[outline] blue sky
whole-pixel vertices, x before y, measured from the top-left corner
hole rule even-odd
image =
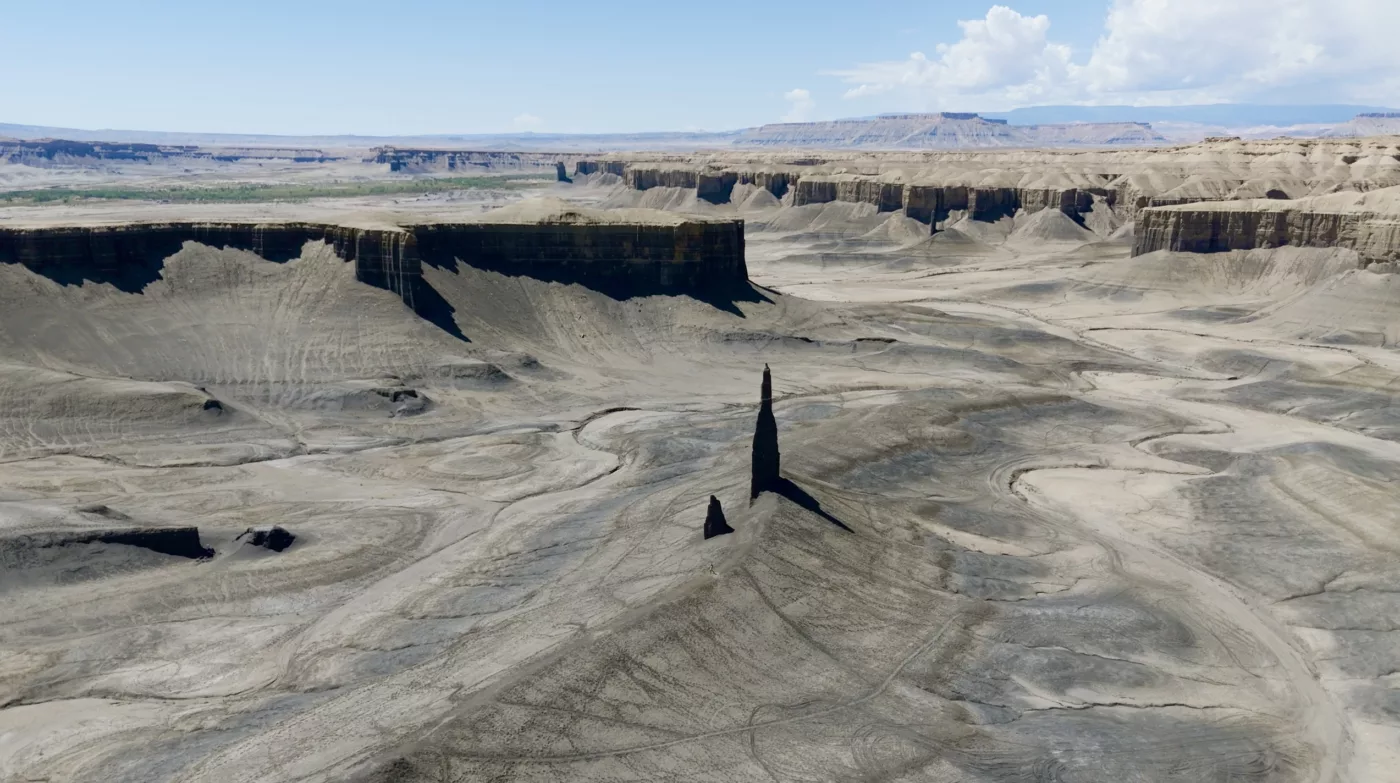
[[[73,127],[301,134],[332,133],[393,134],[512,131],[599,132],[735,128],[788,119],[821,119],[905,110],[996,110],[1047,103],[1179,103],[1224,101],[1400,103],[1400,59],[1389,37],[1400,22],[1397,0],[1006,0],[996,3],[892,0],[864,5],[828,0],[708,0],[698,3],[557,0],[357,2],[119,2],[10,0],[0,26],[0,121]]]

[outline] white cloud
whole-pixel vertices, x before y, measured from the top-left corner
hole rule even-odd
[[[1069,47],[1050,39],[1051,20],[1046,15],[1027,17],[1003,5],[993,6],[983,19],[959,22],[963,37],[951,44],[938,44],[933,58],[916,52],[904,60],[871,63],[832,73],[853,86],[845,93],[848,99],[893,92],[905,102],[933,108],[980,108],[989,110],[1036,103],[1178,103],[1235,100],[1400,103],[1400,48],[1393,44],[1393,32],[1400,23],[1400,3],[1393,0],[1113,0],[1100,37],[1087,56],[1076,62]]]
[[[809,91],[801,88],[796,88],[785,93],[783,97],[788,104],[788,111],[782,118],[782,122],[804,122],[810,119],[815,108],[816,104]]]
[[[523,131],[538,130],[543,124],[543,119],[538,116],[528,113],[523,113],[513,118],[512,123],[513,129]]]
[[[1049,96],[1069,77],[1071,51],[1069,47],[1051,42],[1047,36],[1051,21],[1044,15],[1027,17],[1003,5],[991,7],[984,19],[959,21],[964,37],[952,44],[938,44],[935,59],[917,51],[902,61],[870,63],[834,73],[845,81],[857,85],[844,94],[849,98],[899,91],[933,97],[938,104],[960,95],[998,96],[1003,100],[1033,100],[1038,96]]]

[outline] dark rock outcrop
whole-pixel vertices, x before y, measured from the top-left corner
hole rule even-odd
[[[567,172],[567,168],[564,162],[558,161],[556,164],[556,181],[566,183],[571,183],[572,181]]]
[[[596,160],[580,160],[575,163],[575,176],[585,176],[598,173],[607,173],[622,177],[626,169],[625,161],[611,160],[602,161]]]
[[[906,216],[924,223],[936,224],[945,220],[952,211],[967,210],[969,205],[969,190],[966,186],[925,184],[910,184],[905,186],[903,196],[904,212]]]
[[[882,212],[898,211],[904,207],[904,184],[845,175],[829,177],[814,176],[802,178],[797,184],[793,201],[794,206],[827,203],[836,201],[873,204]]]
[[[658,187],[689,189],[696,189],[699,183],[700,173],[691,168],[670,168],[627,166],[623,174],[624,181],[629,188],[637,190],[646,190]]]
[[[191,526],[161,528],[146,528],[132,527],[35,532],[6,538],[0,542],[0,549],[10,551],[12,556],[26,549],[38,550],[56,547],[89,545],[96,543],[137,547],[161,554],[192,559],[205,559],[213,556],[215,551],[202,545],[198,528]],[[123,514],[113,519],[125,519]]]
[[[747,288],[742,221],[664,216],[651,220],[606,220],[571,212],[564,216],[513,219],[487,219],[470,223],[436,223],[380,228],[311,223],[162,222],[103,226],[0,228],[0,264],[19,264],[60,284],[106,283],[128,293],[139,293],[160,277],[165,260],[179,251],[185,242],[250,251],[272,262],[285,262],[300,256],[307,242],[326,242],[341,259],[354,263],[357,281],[395,293],[419,315],[460,338],[448,304],[422,277],[422,264],[454,270],[458,263],[499,273],[586,286],[618,298],[654,294],[724,295]]]
[[[333,246],[338,256],[355,264],[359,281],[395,292],[412,306],[413,284],[420,276],[420,268],[405,251],[411,237],[401,230],[376,230],[334,225],[295,222],[277,223],[170,222],[116,225],[39,228],[0,228],[0,263],[20,264],[60,284],[75,285],[87,281],[111,284],[121,290],[136,294],[158,278],[165,259],[179,251],[185,242],[250,251],[267,260],[281,263],[299,257],[307,241],[324,241]]]
[[[561,283],[578,283],[618,298],[658,294],[720,295],[747,286],[747,270],[744,259],[743,220],[676,218],[667,223],[601,222],[560,218],[534,224],[505,222],[465,224],[434,224],[411,227],[417,262],[454,269],[457,261],[479,269]]]
[[[205,559],[214,555],[214,549],[203,547],[197,527],[189,527],[138,529],[107,531],[95,535],[93,539],[103,543],[142,547],[158,553],[193,559]]]
[[[777,427],[772,405],[772,385],[770,368],[765,364],[761,388],[761,403],[756,423],[752,445],[751,466],[751,500],[757,498],[762,492],[775,491],[780,487],[780,456]]]
[[[788,171],[748,170],[739,170],[737,174],[738,184],[753,185],[767,190],[775,197],[782,200],[792,188],[802,179],[800,174]]]
[[[696,194],[699,199],[715,204],[729,203],[734,188],[738,181],[738,176],[736,172],[728,171],[715,172],[711,171],[702,171],[697,175]]]
[[[235,538],[235,541],[243,541],[248,545],[262,548],[276,552],[282,552],[292,545],[296,539],[296,536],[280,526],[268,526],[249,528]]]
[[[720,502],[715,495],[710,495],[706,518],[704,524],[704,538],[708,539],[734,532],[727,522]]]
[[[554,172],[562,163],[560,153],[454,150],[398,148],[387,146],[374,149],[372,155],[364,162],[389,166],[390,172],[407,173],[452,173],[463,175],[497,172]]]

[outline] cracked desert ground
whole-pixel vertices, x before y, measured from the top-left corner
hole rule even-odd
[[[396,292],[365,284],[327,242],[309,241],[288,259],[186,240],[138,284],[5,260],[0,271],[0,780],[8,781],[1389,781],[1400,780],[1400,291],[1394,264],[1330,246],[1135,254],[1131,216],[1073,220],[1054,208],[981,221],[952,214],[943,230],[867,203],[790,204],[763,193],[715,207],[683,192],[637,194],[609,174],[541,188],[583,211],[653,205],[745,220],[746,293],[723,301],[677,293],[635,296],[469,264],[423,265],[423,281],[446,305],[449,322],[421,317]],[[163,220],[342,219],[366,224],[472,214],[529,192],[453,202],[430,198],[286,206],[49,206],[0,209],[3,229]],[[820,513],[776,493],[750,496],[750,454],[764,364],[771,366],[783,475],[820,505]],[[193,527],[208,555],[160,552],[116,534]],[[734,534],[702,539],[708,496],[719,498]],[[272,525],[296,536],[281,552],[238,536]]]

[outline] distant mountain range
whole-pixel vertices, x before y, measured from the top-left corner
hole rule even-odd
[[[327,135],[307,136],[80,129],[0,123],[0,138],[207,146],[357,149],[383,146],[504,151],[597,152],[631,150],[685,150],[760,147],[907,149],[937,149],[1009,146],[1116,146],[1193,141],[1209,136],[1348,136],[1400,133],[1400,112],[1382,107],[1354,105],[1293,105],[1220,104],[1187,106],[1040,106],[990,114],[958,113],[891,114],[834,121],[774,124],[725,132],[653,132],[614,134],[569,134],[523,133],[392,136]]]
[[[1156,106],[1044,106],[1021,108],[1006,112],[990,112],[982,115],[990,119],[1004,119],[1015,125],[1055,123],[1119,122],[1182,123],[1241,128],[1264,126],[1286,127],[1300,125],[1343,124],[1362,114],[1391,113],[1397,110],[1381,107],[1343,104],[1316,105],[1211,104],[1206,105]]]

